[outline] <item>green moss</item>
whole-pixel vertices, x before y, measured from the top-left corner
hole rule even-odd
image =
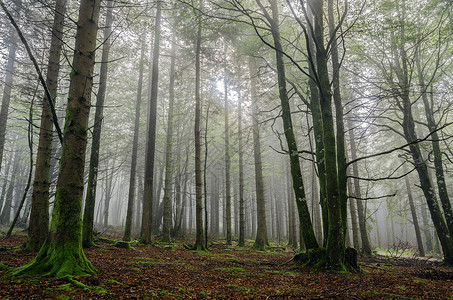
[[[233,277],[244,277],[246,274],[246,270],[242,269],[244,268],[239,268],[233,267],[231,268],[215,268],[214,270],[223,272],[228,274],[228,276]]]
[[[107,280],[107,283],[118,285],[123,286],[126,285],[122,283],[115,280]]]
[[[129,249],[136,250],[132,247],[131,246],[131,242],[117,241],[114,244],[114,246],[118,248]]]
[[[78,247],[72,243],[63,243],[63,245],[56,245],[56,241],[49,242],[47,240],[41,248],[36,258],[24,266],[17,268],[11,273],[14,275],[33,275],[54,276],[58,278],[64,278],[68,276],[83,276],[95,273],[96,269],[92,265],[83,252],[81,245]]]

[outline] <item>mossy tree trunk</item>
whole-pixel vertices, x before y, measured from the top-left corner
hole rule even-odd
[[[276,59],[277,70],[280,102],[282,107],[282,116],[284,132],[288,147],[290,162],[291,174],[293,182],[293,188],[295,195],[297,207],[299,215],[299,223],[303,236],[305,245],[307,249],[318,248],[318,244],[314,232],[308,208],[299,160],[297,144],[294,133],[291,116],[291,112],[287,93],[285,69],[283,58],[283,48],[281,42],[279,28],[278,6],[275,0],[269,1],[271,9],[271,15],[259,0],[256,0],[269,24],[274,44]]]
[[[27,250],[38,250],[42,245],[47,237],[49,228],[49,203],[50,173],[50,163],[52,151],[52,142],[53,124],[51,108],[49,103],[49,99],[44,99],[42,103],[42,109],[40,127],[39,140],[34,179],[28,235],[26,246]],[[58,78],[60,66],[60,58],[63,41],[63,34],[64,18],[66,7],[66,0],[57,0],[55,3],[55,10],[47,70],[47,75],[46,84],[52,97],[51,101],[55,102],[58,84]]]
[[[449,196],[444,173],[442,153],[440,146],[440,139],[437,131],[438,127],[434,115],[434,101],[429,101],[427,94],[428,87],[425,82],[423,71],[426,69],[421,67],[421,58],[417,49],[415,55],[415,60],[418,76],[418,80],[419,84],[425,111],[425,114],[429,131],[432,132],[431,139],[433,157],[439,197],[444,213],[447,225],[451,236],[453,236],[453,212]]]
[[[344,252],[345,232],[343,228],[342,208],[338,180],[335,132],[332,110],[332,95],[329,76],[328,65],[328,52],[324,45],[324,0],[312,0],[311,7],[314,17],[314,40],[316,47],[316,54],[315,58],[317,70],[317,83],[319,91],[321,111],[321,115],[323,127],[324,156],[326,173],[326,192],[328,215],[328,232],[326,252],[327,265],[334,270],[342,270],[345,265],[345,256]]]
[[[65,124],[59,175],[49,235],[35,259],[28,264],[15,270],[14,274],[44,274],[59,277],[74,275],[79,275],[96,272],[94,268],[84,255],[82,247],[82,205],[84,169],[87,138],[88,122],[93,81],[93,74],[100,4],[100,0],[81,0],[80,5],[78,25],[76,36],[74,56],[72,68]]]
[[[88,181],[83,218],[83,247],[91,247],[95,245],[93,240],[94,222],[94,216],[96,195],[96,191],[99,163],[99,155],[103,117],[103,112],[106,92],[108,67],[109,63],[108,60],[110,49],[110,36],[112,32],[113,14],[113,0],[107,0],[107,10],[104,31],[101,63],[99,83],[99,88],[97,94],[93,133],[90,156]]]
[[[257,221],[256,238],[253,247],[259,250],[264,250],[269,245],[267,232],[266,211],[266,205],[264,189],[264,184],[262,170],[261,148],[258,117],[257,97],[255,73],[257,69],[254,59],[249,55],[249,72],[251,80],[251,100],[253,147],[254,157],[255,179],[256,198],[257,216]]]

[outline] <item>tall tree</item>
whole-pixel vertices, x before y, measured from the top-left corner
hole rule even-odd
[[[239,234],[238,247],[245,247],[245,221],[244,198],[244,171],[243,154],[243,150],[242,125],[242,98],[239,93],[238,102],[238,145],[239,167],[238,165],[239,171]]]
[[[143,39],[142,41],[140,58],[139,65],[139,74],[137,92],[135,111],[134,133],[132,145],[131,164],[128,198],[127,211],[123,241],[131,241],[132,224],[134,204],[135,197],[136,191],[136,177],[138,144],[138,140],[140,120],[140,114],[142,98],[143,72],[144,74],[144,60],[145,44]],[[136,208],[138,212],[138,205]]]
[[[201,135],[201,130],[200,126],[201,118],[201,85],[200,87],[201,79],[201,57],[202,23],[201,14],[197,14],[197,32],[195,44],[195,123],[194,127],[195,145],[195,194],[196,224],[196,240],[193,248],[197,250],[205,250],[205,245],[203,232],[202,195],[202,180]],[[198,2],[202,7],[203,1],[202,0]]]
[[[227,73],[226,60],[225,58],[224,73],[224,125],[225,133],[224,131],[225,143],[225,204],[226,212],[225,210],[226,218],[226,241],[227,245],[231,245],[232,241],[231,210],[231,183],[230,172],[231,164],[229,138],[230,134],[229,119],[228,91],[228,80]],[[225,57],[226,55],[226,43],[225,41],[224,52]]]
[[[6,133],[6,128],[10,103],[12,86],[13,86],[13,79],[14,69],[16,57],[17,45],[15,35],[11,29],[9,36],[8,58],[7,60],[5,72],[4,86],[2,98],[2,104],[0,112],[0,171],[1,171],[3,152],[4,152]]]
[[[156,9],[154,43],[152,67],[151,86],[151,91],[149,101],[149,121],[147,139],[147,148],[145,168],[145,174],[143,207],[142,222],[141,235],[140,239],[147,244],[151,243],[153,209],[154,169],[155,155],[156,133],[157,109],[158,83],[160,46],[161,32],[161,25],[162,1],[158,0]]]
[[[256,82],[255,73],[257,69],[255,61],[253,57],[249,56],[249,71],[251,83],[251,98],[252,118],[253,146],[255,174],[256,203],[257,211],[257,225],[256,238],[253,247],[260,250],[264,250],[269,245],[267,232],[266,211],[266,205],[264,189],[264,183],[262,171],[262,165],[261,148],[259,126],[258,115]]]
[[[64,138],[60,163],[60,169],[49,235],[39,252],[36,258],[26,265],[15,270],[14,274],[46,274],[60,277],[93,273],[95,269],[85,256],[82,249],[82,202],[84,170],[89,114],[93,81],[93,73],[100,4],[100,0],[82,0],[80,3],[79,14],[71,76],[64,132]]]
[[[89,171],[85,204],[83,218],[83,247],[90,247],[94,246],[93,236],[94,226],[94,217],[97,181],[99,165],[99,155],[103,117],[103,112],[106,92],[108,67],[109,64],[108,59],[111,45],[110,38],[112,32],[113,14],[113,0],[108,0],[104,31],[104,39],[102,51],[99,88],[97,94],[95,115],[93,133],[90,156]]]
[[[47,237],[49,224],[49,203],[50,173],[50,163],[52,152],[52,139],[53,125],[51,107],[49,101],[55,102],[58,84],[58,78],[60,66],[60,59],[63,40],[64,17],[67,0],[57,0],[55,3],[55,9],[48,63],[46,83],[52,99],[47,99],[45,95],[42,104],[42,109],[38,148],[33,186],[32,200],[28,234],[28,240],[25,247],[30,250],[38,250],[42,245]]]
[[[170,235],[171,231],[172,219],[172,171],[173,167],[172,160],[173,131],[174,100],[175,96],[175,72],[176,50],[176,30],[175,26],[178,21],[174,21],[173,25],[174,31],[172,36],[171,53],[170,72],[169,95],[168,109],[167,113],[168,117],[167,124],[165,162],[165,171],[164,194],[163,200],[164,204],[163,227],[161,240],[167,243],[171,241]]]
[[[281,41],[279,26],[280,22],[277,1],[275,0],[269,0],[271,11],[270,14],[260,1],[256,0],[270,26],[271,33],[273,38],[273,47],[275,50],[280,101],[282,108],[282,116],[284,133],[287,142],[290,161],[291,174],[293,182],[293,188],[295,195],[297,207],[299,215],[299,223],[303,236],[305,245],[307,249],[317,248],[319,247],[314,233],[309,211],[302,178],[302,174],[300,166],[297,144],[294,133],[288,96],[286,85],[286,78],[285,67],[283,57],[283,48]]]

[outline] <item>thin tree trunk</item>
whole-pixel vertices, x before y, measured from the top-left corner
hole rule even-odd
[[[244,199],[244,174],[243,151],[243,146],[244,148],[242,137],[242,98],[240,95],[238,98],[238,141],[239,171],[239,236],[238,247],[245,247],[245,220]]]
[[[371,255],[371,248],[366,227],[366,219],[365,212],[363,206],[362,200],[360,200],[361,196],[361,191],[360,187],[358,166],[357,162],[352,164],[353,171],[354,181],[353,179],[354,187],[354,196],[359,199],[356,200],[359,228],[362,245],[361,251],[362,255],[369,256]],[[349,131],[349,139],[351,154],[351,160],[355,160],[357,157],[357,151],[353,126],[353,123],[351,119],[347,120]]]
[[[139,66],[139,74],[137,91],[136,106],[135,114],[134,133],[133,141],[132,145],[131,166],[129,184],[128,203],[127,207],[127,211],[123,241],[131,241],[132,223],[134,207],[134,203],[136,191],[136,173],[137,163],[138,141],[139,130],[140,120],[140,114],[142,98],[143,75],[144,71],[144,60],[145,44],[143,38],[141,46],[141,50]],[[137,204],[136,210],[138,210],[138,206]]]
[[[405,176],[405,183],[408,196],[408,199],[410,207],[413,223],[416,236],[419,255],[420,256],[424,257],[425,255],[423,244],[421,236],[420,226],[419,225],[414,201],[411,188],[409,181],[408,176]]]
[[[172,216],[172,171],[173,167],[172,160],[173,128],[174,102],[175,95],[175,91],[174,87],[175,83],[175,71],[176,49],[176,33],[173,31],[171,51],[170,74],[169,92],[168,117],[166,149],[165,165],[165,181],[163,202],[164,202],[163,228],[161,241],[167,243],[171,241],[170,232],[171,234]],[[177,24],[174,21],[174,26]]]
[[[29,159],[30,164],[29,165],[29,169],[27,182],[20,201],[14,218],[6,235],[8,239],[11,235],[13,230],[19,217],[27,196],[31,183],[32,176],[33,172],[33,132],[32,128],[33,120],[33,110],[34,102],[37,91],[37,88],[30,105],[28,120],[29,118],[28,131],[28,145],[30,154]]]
[[[13,77],[15,64],[17,45],[14,33],[11,30],[10,36],[8,52],[8,59],[6,65],[5,73],[4,88],[2,98],[2,104],[0,112],[0,172],[2,165],[2,159],[4,150],[5,142],[6,130],[9,108],[10,101],[11,97],[11,92],[13,84]]]
[[[437,131],[437,124],[434,117],[433,109],[434,103],[428,99],[426,91],[428,87],[425,85],[423,70],[421,66],[420,57],[418,52],[416,50],[415,59],[418,75],[418,79],[421,92],[429,131],[432,132],[431,137],[431,141],[433,152],[434,163],[439,197],[444,213],[445,219],[449,230],[450,236],[453,236],[453,212],[448,193],[443,167],[442,152],[440,148],[440,139]]]
[[[308,249],[317,248],[319,247],[314,233],[309,211],[302,178],[302,174],[299,162],[298,150],[293,128],[290,108],[286,85],[286,81],[285,68],[283,60],[283,49],[280,38],[277,1],[273,0],[270,4],[272,12],[272,17],[268,15],[267,19],[271,26],[271,33],[273,37],[276,59],[279,90],[279,96],[281,104],[284,132],[288,147],[288,151],[290,159],[291,173],[293,181],[293,186],[299,217],[300,230],[302,230],[305,244]],[[264,7],[260,4],[262,11],[266,11]]]
[[[225,187],[226,223],[226,245],[232,245],[231,220],[231,189],[230,170],[230,166],[229,131],[230,131],[229,124],[229,116],[228,93],[228,83],[226,63],[225,61],[224,72],[224,106],[225,104],[224,118],[225,134],[224,132],[225,140]],[[224,52],[225,57],[226,55],[226,45],[225,43]]]
[[[195,64],[196,73],[195,78],[195,124],[194,128],[195,142],[195,184],[196,200],[195,198],[196,206],[196,239],[194,249],[201,250],[205,250],[205,245],[203,232],[202,195],[202,189],[201,146],[201,132],[200,128],[201,116],[201,88],[200,84],[201,78],[201,69],[200,62],[202,30],[201,25],[201,15],[198,15],[196,46],[195,53],[196,53]],[[200,0],[200,5],[203,3]]]
[[[96,197],[96,191],[99,163],[99,155],[102,127],[104,106],[108,74],[108,60],[110,49],[110,36],[112,32],[113,14],[113,0],[107,0],[107,10],[104,30],[103,35],[104,43],[103,43],[98,94],[97,92],[96,106],[94,124],[90,156],[89,171],[85,204],[83,218],[83,247],[91,247],[95,245],[93,240],[95,203]]]

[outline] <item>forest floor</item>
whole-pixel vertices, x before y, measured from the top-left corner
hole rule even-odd
[[[250,247],[242,248],[227,246],[220,242],[212,243],[208,252],[197,252],[185,250],[182,243],[167,245],[157,243],[151,246],[137,245],[132,249],[118,248],[104,240],[98,243],[98,247],[85,250],[86,255],[98,271],[96,275],[77,278],[90,288],[82,289],[65,281],[47,277],[11,277],[7,271],[0,271],[0,299],[148,299],[152,298],[167,299],[270,299],[422,299],[453,299],[453,268],[442,267],[438,262],[422,260],[396,259],[392,257],[377,256],[360,262],[363,272],[354,274],[337,274],[297,267],[289,263],[294,253],[281,247],[276,247],[264,252],[254,251]],[[18,267],[33,259],[37,252],[22,251],[19,246],[25,242],[26,236],[14,236],[8,239],[0,236],[0,264],[12,267]]]

